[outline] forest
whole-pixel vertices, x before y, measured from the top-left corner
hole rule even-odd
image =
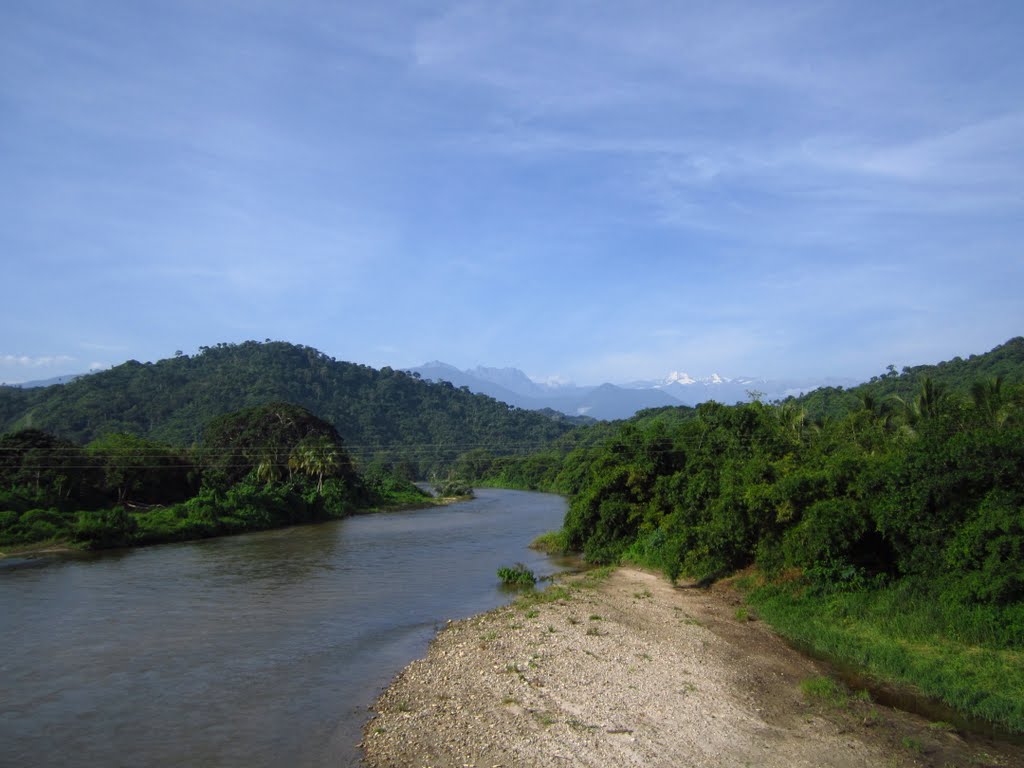
[[[130,361],[109,370],[82,377],[69,384],[34,389],[0,386],[0,433],[33,427],[82,445],[109,434],[128,434],[177,446],[193,446],[203,442],[205,428],[218,416],[271,402],[288,402],[303,407],[337,429],[352,456],[366,463],[378,461],[407,463],[415,476],[424,477],[448,467],[458,454],[481,444],[498,453],[529,453],[568,431],[579,421],[553,412],[536,412],[519,409],[444,382],[435,384],[387,367],[377,370],[368,366],[335,360],[312,348],[283,342],[249,342],[201,347],[196,355],[181,354],[153,363]]]

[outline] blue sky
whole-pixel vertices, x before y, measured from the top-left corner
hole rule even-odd
[[[1005,2],[402,2],[352,3],[311,0],[176,0],[172,2],[10,0],[0,5],[0,237],[4,279],[0,318],[0,382],[28,381],[133,359],[154,360],[214,343],[270,338],[311,345],[339,359],[404,368],[437,358],[459,366],[512,365],[537,378],[619,382],[669,373],[869,377],[885,369],[985,351],[1024,330],[1024,2]]]

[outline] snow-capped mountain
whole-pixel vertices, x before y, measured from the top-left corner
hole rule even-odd
[[[746,401],[755,396],[765,401],[771,401],[806,392],[821,386],[852,386],[858,382],[850,380],[774,380],[747,376],[731,378],[714,373],[708,376],[695,377],[685,372],[673,371],[663,379],[638,381],[623,385],[579,386],[572,384],[534,382],[519,369],[479,367],[463,371],[439,361],[434,361],[410,370],[428,380],[449,382],[521,408],[536,409],[550,408],[569,415],[585,415],[600,419],[626,419],[641,409],[682,404],[692,406],[711,400],[729,404]]]
[[[447,381],[458,387],[467,386],[471,391],[493,397],[498,400],[518,407],[537,410],[548,408],[570,415],[584,415],[599,419],[614,419],[627,418],[640,409],[679,404],[668,395],[651,388],[639,389],[628,389],[609,384],[581,387],[571,384],[550,383],[544,384],[534,382],[519,369],[479,367],[463,371],[439,361],[433,361],[409,370],[424,379],[435,381]]]
[[[668,394],[681,403],[692,406],[711,400],[729,404],[749,400],[755,397],[766,402],[784,399],[791,396],[796,396],[823,386],[853,386],[857,384],[857,380],[832,378],[818,379],[782,379],[774,380],[762,377],[743,376],[730,378],[714,372],[708,376],[695,377],[685,372],[673,371],[663,379],[650,381],[637,381],[627,386],[642,389],[657,389]]]

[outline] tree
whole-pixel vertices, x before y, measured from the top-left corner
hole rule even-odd
[[[1000,375],[983,381],[976,381],[972,384],[970,392],[976,419],[983,424],[994,429],[1002,427],[1010,415],[1009,404],[1004,401],[1003,392],[1003,380]]]
[[[114,493],[117,504],[129,502],[156,503],[170,503],[182,501],[190,497],[195,489],[195,474],[191,463],[180,451],[157,442],[122,433],[109,435],[94,441],[86,447],[86,452],[97,464],[103,473],[104,485]]]
[[[295,446],[289,458],[288,464],[290,468],[317,479],[317,493],[322,494],[325,477],[337,474],[342,466],[342,454],[338,444],[326,435],[318,435],[305,438]]]
[[[55,500],[77,498],[92,471],[92,463],[79,446],[37,429],[27,429],[0,436],[0,489],[24,488],[37,495],[52,496]]]
[[[285,468],[313,475],[320,475],[319,470],[309,471],[310,462],[323,459],[314,451],[307,457],[293,457],[299,445],[310,440],[306,448],[313,448],[321,438],[336,448],[337,463],[348,465],[347,456],[342,462],[341,439],[336,429],[304,408],[289,403],[275,402],[225,415],[210,422],[205,431],[201,454],[208,469],[206,482],[226,486],[233,485],[254,471],[258,480],[267,483],[276,482]],[[330,470],[324,464],[324,476]]]

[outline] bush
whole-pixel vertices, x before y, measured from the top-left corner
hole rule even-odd
[[[73,532],[75,540],[85,544],[90,548],[96,549],[125,546],[133,543],[138,524],[134,516],[122,507],[115,507],[114,509],[79,513],[78,519]]]
[[[442,498],[463,497],[473,497],[473,490],[470,484],[461,478],[455,477],[449,477],[445,479],[440,479],[432,481],[432,485],[437,496]]]
[[[954,533],[947,546],[945,554],[949,572],[959,575],[958,583],[953,588],[965,602],[977,601],[1000,604],[1009,604],[1024,599],[1024,505],[1017,495],[995,490],[989,494],[969,520]]]
[[[563,555],[568,553],[569,549],[567,535],[564,530],[558,530],[554,531],[549,531],[538,536],[530,543],[529,547],[547,554],[558,555]]]
[[[498,569],[497,574],[503,584],[511,586],[534,586],[537,581],[535,574],[522,563],[518,563],[511,567],[503,567]]]

